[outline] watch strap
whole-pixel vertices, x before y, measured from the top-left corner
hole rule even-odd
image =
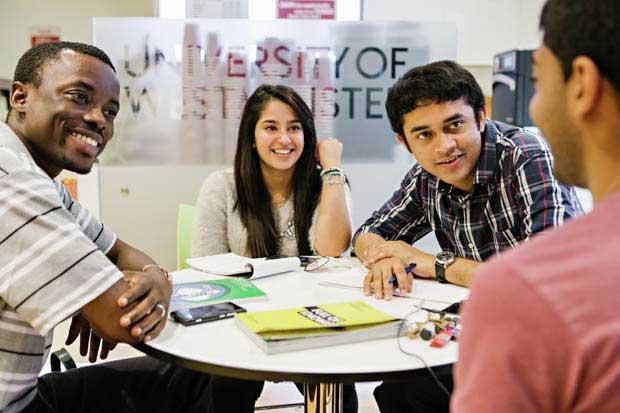
[[[446,267],[442,264],[441,264],[435,260],[435,264],[436,276],[438,282],[441,283],[448,283],[445,273]]]

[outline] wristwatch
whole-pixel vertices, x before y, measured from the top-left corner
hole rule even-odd
[[[436,277],[438,282],[443,283],[448,283],[445,275],[445,271],[447,267],[455,261],[455,253],[448,251],[441,251],[435,255],[435,261],[434,259],[436,273]]]

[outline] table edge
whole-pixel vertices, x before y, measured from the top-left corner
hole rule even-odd
[[[163,361],[169,362],[190,369],[214,375],[249,380],[278,382],[285,381],[290,381],[308,383],[347,383],[377,381],[393,381],[397,382],[411,380],[414,373],[424,369],[424,367],[419,368],[385,372],[347,373],[305,373],[259,370],[255,370],[244,368],[231,367],[189,359],[154,348],[144,343],[139,343],[133,346],[148,355]]]

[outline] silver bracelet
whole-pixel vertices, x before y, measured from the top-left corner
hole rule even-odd
[[[333,175],[329,174],[331,175],[325,175],[323,178],[323,184],[327,185],[338,184],[344,185],[346,182],[346,177],[343,173],[343,175]]]

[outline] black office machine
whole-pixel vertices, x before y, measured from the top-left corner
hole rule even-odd
[[[493,69],[492,108],[492,117],[496,120],[521,127],[533,126],[528,109],[529,103],[534,91],[534,87],[532,79],[532,50],[512,50],[495,55]]]

